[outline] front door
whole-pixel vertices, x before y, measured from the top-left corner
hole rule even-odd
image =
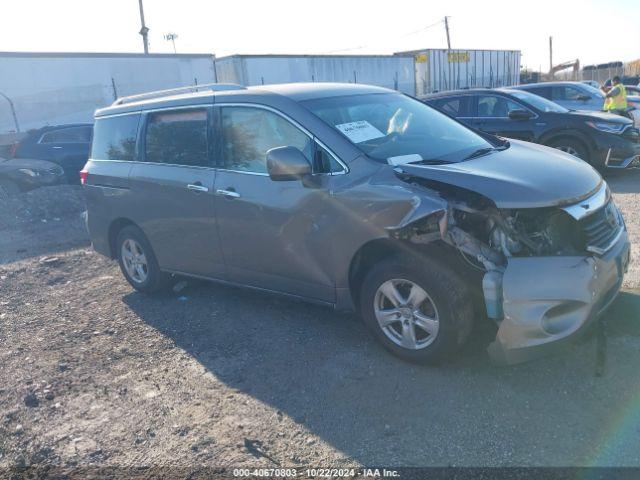
[[[279,291],[330,302],[335,300],[334,282],[330,264],[326,259],[331,241],[325,233],[328,229],[323,227],[331,221],[326,204],[329,198],[326,183],[331,177],[319,174],[309,182],[295,181],[272,181],[268,175],[266,165],[266,153],[269,149],[282,146],[292,146],[300,149],[310,161],[316,145],[312,138],[289,120],[271,110],[254,106],[220,106],[218,110],[219,149],[224,161],[223,167],[218,171],[215,184],[216,196],[216,214],[224,257],[230,280],[243,284]]]
[[[477,100],[477,108],[475,116],[472,123],[475,127],[484,132],[504,137],[529,141],[534,141],[535,122],[534,115],[528,119],[511,119],[509,116],[509,111],[514,110],[528,110],[523,106],[501,95],[489,94],[475,96]]]
[[[133,199],[131,203],[132,216],[148,237],[162,269],[224,279],[224,265],[218,239],[213,204],[215,173],[210,161],[210,131],[208,120],[210,108],[189,108],[147,113],[140,140],[141,161],[134,164],[130,173],[131,194]]]

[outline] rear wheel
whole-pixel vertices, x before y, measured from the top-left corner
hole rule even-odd
[[[568,137],[562,137],[564,138],[557,139],[551,142],[549,146],[560,150],[570,154],[585,161],[589,161],[589,155],[588,150],[583,143],[578,140]]]
[[[170,276],[160,270],[159,266],[152,248],[145,235],[138,227],[131,225],[122,229],[119,233],[116,240],[116,244],[118,260],[121,270],[127,281],[137,290],[146,293],[151,293],[163,290],[168,287],[170,280]]]
[[[4,179],[0,179],[0,199],[6,199],[17,194],[21,191],[20,187],[14,182],[12,180]]]
[[[367,274],[362,285],[360,312],[365,322],[379,341],[390,351],[403,359],[417,363],[437,363],[451,354],[464,342],[470,333],[473,321],[473,307],[468,288],[455,272],[432,260],[417,262],[405,257],[392,257],[377,264]]]

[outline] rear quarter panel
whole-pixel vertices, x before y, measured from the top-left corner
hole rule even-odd
[[[109,228],[112,222],[120,218],[127,218],[131,207],[131,194],[128,177],[132,166],[132,162],[95,160],[90,159],[84,167],[90,173],[83,188],[87,209],[87,227],[91,241],[96,251],[104,255],[111,256],[109,241]]]

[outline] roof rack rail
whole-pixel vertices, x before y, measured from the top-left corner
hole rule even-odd
[[[201,90],[221,91],[225,91],[246,89],[246,87],[237,84],[227,83],[207,83],[209,84],[193,85],[170,89],[154,91],[128,96],[120,97],[113,102],[112,106],[127,104],[139,101],[185,93],[197,92]]]

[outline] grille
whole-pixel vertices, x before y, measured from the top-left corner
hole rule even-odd
[[[596,253],[603,253],[610,247],[612,242],[618,235],[622,227],[618,213],[613,203],[610,200],[605,206],[580,221],[581,227],[584,233],[587,249]]]

